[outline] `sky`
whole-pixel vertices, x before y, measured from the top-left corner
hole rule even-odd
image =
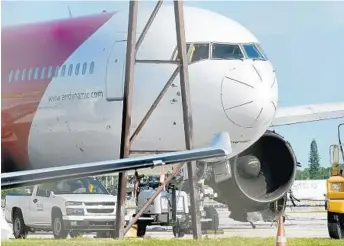
[[[344,55],[344,2],[318,1],[284,1],[268,1],[264,2],[256,1],[184,1],[185,5],[204,8],[222,14],[239,22],[251,31],[261,43],[262,47],[276,69],[279,85],[279,107],[344,101],[343,59]],[[104,10],[111,11],[128,11],[128,1],[33,1],[3,1],[1,3],[1,26],[30,22],[69,17],[68,5],[72,12],[73,16],[98,13]],[[297,156],[303,167],[307,167],[310,144],[313,138],[317,141],[322,166],[329,167],[329,146],[337,141],[337,124],[344,122],[344,118],[310,123],[305,123],[273,128],[279,133],[283,135],[291,144]],[[144,5],[154,7],[156,1],[141,1],[140,6]]]

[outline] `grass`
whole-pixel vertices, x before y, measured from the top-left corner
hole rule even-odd
[[[88,246],[92,245],[103,246],[117,245],[124,246],[138,245],[143,246],[192,246],[221,246],[225,245],[242,246],[271,246],[275,245],[275,238],[253,238],[231,237],[233,238],[209,239],[196,240],[188,239],[133,239],[117,240],[87,239],[83,238],[77,239],[58,240],[50,239],[40,239],[10,240],[3,240],[0,245],[7,246],[20,246],[24,245],[31,246],[58,246],[62,245],[75,246]],[[319,238],[320,239],[298,238],[288,238],[288,246],[327,246],[344,245],[344,240],[334,240]]]

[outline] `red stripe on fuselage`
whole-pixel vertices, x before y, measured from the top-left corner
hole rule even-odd
[[[79,47],[104,24],[109,20],[114,13],[103,13],[95,15],[59,20],[16,26],[2,28],[1,49],[2,47],[1,61],[2,59],[1,68],[2,72],[1,79],[1,99],[2,103],[1,107],[2,123],[1,135],[2,149],[2,161],[11,160],[10,162],[2,163],[2,172],[14,169],[21,170],[29,168],[30,164],[28,158],[28,139],[31,126],[34,115],[48,85],[52,79],[40,79],[41,71],[40,70],[38,79],[33,79],[34,72],[31,76],[31,80],[28,80],[28,75],[29,69],[38,67],[40,68],[52,66],[54,75],[56,66],[61,66],[75,50]],[[17,69],[20,71],[17,81],[14,81]],[[10,71],[13,71],[11,82],[9,82]],[[26,74],[22,80],[23,69],[26,69]],[[17,167],[8,167],[9,164]]]

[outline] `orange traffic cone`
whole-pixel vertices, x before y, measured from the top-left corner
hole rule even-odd
[[[284,224],[284,220],[282,215],[281,215],[278,221],[278,228],[276,240],[276,246],[287,246],[287,240],[285,235]]]

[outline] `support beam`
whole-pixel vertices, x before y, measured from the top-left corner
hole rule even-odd
[[[188,71],[188,59],[186,49],[185,31],[184,22],[183,3],[182,1],[174,0],[174,6],[175,18],[176,30],[178,53],[180,60],[180,82],[182,98],[183,112],[184,129],[186,149],[190,150],[193,146],[193,126],[190,93]],[[199,193],[197,187],[197,180],[193,180],[196,175],[196,162],[187,162],[188,178],[190,186],[190,192],[191,214],[192,218],[193,238],[197,239],[201,238],[201,226],[199,206]]]
[[[159,0],[156,5],[152,13],[143,30],[136,44],[136,48],[135,55],[136,55],[138,50],[144,39],[144,38],[152,24],[159,10],[163,3],[163,0]]]
[[[132,144],[134,140],[142,129],[147,121],[158,105],[167,91],[174,81],[177,76],[180,72],[180,70],[179,61],[172,61],[178,65],[163,88],[153,103],[144,117],[138,126],[135,130],[130,139],[130,144]],[[191,50],[193,49],[194,45],[192,44],[189,49],[188,54],[187,52],[188,61],[189,63],[189,58],[191,54]],[[137,59],[136,62],[138,62]],[[131,153],[133,153],[132,150]]]
[[[137,59],[136,62],[137,63],[153,64],[174,64],[178,65],[179,63],[178,61],[168,60],[143,60]]]
[[[130,1],[129,4],[128,32],[127,33],[126,61],[125,75],[124,96],[123,102],[122,125],[121,145],[120,154],[120,158],[125,158],[129,157],[130,151],[130,130],[132,109],[132,105],[134,77],[135,54],[137,21],[138,1]],[[120,238],[120,239],[124,237],[125,213],[126,191],[126,177],[125,173],[121,172],[119,174],[118,187],[118,191],[116,211],[116,217],[115,238]]]

